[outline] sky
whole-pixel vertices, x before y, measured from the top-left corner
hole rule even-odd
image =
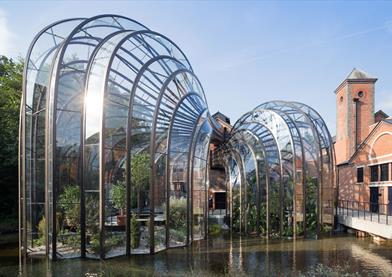
[[[264,102],[274,100],[290,100],[302,102],[315,108],[323,117],[333,136],[335,132],[336,120],[335,95],[334,91],[354,67],[361,69],[378,79],[376,86],[376,110],[381,109],[392,116],[392,2],[366,1],[237,1],[57,1],[0,1],[0,53],[15,58],[19,56],[24,57],[30,42],[38,31],[50,23],[61,19],[75,17],[87,17],[105,13],[119,14],[135,19],[148,27],[169,37],[184,51],[203,86],[211,113],[219,111],[230,117],[233,124],[244,113]]]

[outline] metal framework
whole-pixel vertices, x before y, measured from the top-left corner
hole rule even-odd
[[[184,53],[168,38],[131,19],[116,15],[101,15],[96,17],[68,19],[56,22],[43,29],[33,40],[26,57],[20,118],[19,171],[20,256],[25,258],[29,254],[42,254],[54,259],[75,257],[106,258],[124,255],[154,253],[172,247],[184,246],[207,236],[207,192],[211,137],[222,143],[217,153],[227,172],[227,179],[230,184],[228,204],[231,228],[240,232],[273,235],[300,235],[312,231],[319,232],[323,224],[333,222],[333,207],[328,206],[334,195],[334,157],[331,137],[320,115],[309,107],[300,103],[279,101],[262,104],[238,120],[228,138],[219,135],[220,125],[210,116],[204,91]]]
[[[72,257],[104,258],[141,253],[154,253],[166,248],[186,245],[197,239],[205,238],[207,229],[206,186],[209,141],[212,130],[204,92],[187,59],[181,50],[168,38],[147,28],[134,20],[119,15],[101,15],[92,18],[63,20],[50,25],[42,30],[33,40],[26,57],[20,124],[20,240],[21,257],[30,254],[48,254],[52,259]]]
[[[228,205],[228,214],[232,230],[244,233],[264,235],[269,237],[282,236],[316,236],[333,226],[335,209],[334,204],[335,190],[334,153],[332,139],[324,121],[316,111],[308,106],[296,102],[272,101],[260,105],[251,111],[243,115],[235,124],[226,142],[215,153],[229,176],[228,183],[229,196]]]

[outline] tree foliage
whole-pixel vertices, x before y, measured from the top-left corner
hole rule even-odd
[[[150,172],[150,156],[147,152],[143,152],[133,156],[131,160],[131,175],[132,185],[136,187],[141,189],[148,185],[149,184]]]
[[[115,183],[112,188],[110,192],[110,196],[111,202],[115,209],[124,210],[126,207],[126,186],[124,182],[118,181],[120,182]]]
[[[15,61],[4,56],[0,56],[0,143],[0,184],[2,192],[0,198],[0,218],[9,217],[16,217],[17,211],[18,171],[18,135],[19,117],[20,101],[22,93],[22,81],[23,63],[21,59]]]
[[[138,211],[139,215],[142,212],[143,204],[146,200],[148,193],[147,189],[149,184],[150,176],[150,156],[147,152],[143,152],[133,156],[131,160],[131,179],[132,185],[134,189],[137,193],[137,201]]]

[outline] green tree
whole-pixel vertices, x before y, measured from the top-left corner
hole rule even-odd
[[[21,59],[13,60],[4,56],[0,56],[0,131],[0,177],[0,186],[2,190],[0,198],[0,216],[3,222],[6,217],[15,219],[15,231],[17,222],[16,218],[17,210],[18,172],[18,136],[19,116],[20,102],[22,91],[22,84],[23,62]]]
[[[133,156],[131,160],[131,177],[132,185],[137,193],[137,200],[138,214],[140,214],[142,209],[142,204],[145,197],[147,197],[147,191],[149,183],[150,177],[150,156],[147,152],[143,152]]]
[[[115,208],[120,210],[121,215],[123,215],[124,211],[124,210],[126,207],[126,186],[124,182],[120,181],[118,181],[118,182],[114,184],[110,192],[110,196],[111,202],[114,207]]]

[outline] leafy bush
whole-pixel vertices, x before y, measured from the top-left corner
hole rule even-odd
[[[39,221],[38,226],[38,239],[36,239],[33,241],[35,245],[40,246],[45,245],[46,237],[47,234],[46,223],[45,217],[44,217]]]
[[[78,227],[80,224],[80,189],[78,186],[72,185],[69,185],[65,186],[63,191],[60,195],[58,201],[58,207],[62,209],[63,213],[65,214],[66,224],[71,227]]]
[[[133,192],[136,192],[137,196],[137,201],[136,199],[138,211],[139,215],[142,210],[144,201],[148,196],[148,189],[150,178],[150,156],[148,152],[144,152],[134,155],[131,159],[131,177]],[[134,204],[134,199],[131,199],[131,203]],[[136,193],[132,193],[133,196]],[[132,204],[132,208],[134,207]]]
[[[40,237],[46,237],[47,234],[46,223],[45,217],[44,217],[39,221],[38,228],[38,232]]]
[[[306,212],[306,228],[307,234],[314,235],[316,234],[317,228],[317,221],[318,223],[317,214],[317,198],[318,188],[317,179],[314,179],[310,177],[306,179],[306,193],[305,197],[306,201],[306,208],[305,206]]]
[[[171,228],[178,230],[182,230],[186,229],[187,221],[187,199],[182,197],[183,198],[170,197],[169,203],[169,216],[168,220]],[[166,212],[166,207],[165,210]]]
[[[80,232],[71,232],[67,230],[62,230],[59,234],[59,239],[63,244],[68,246],[74,249],[79,249],[81,241],[80,240],[81,235]]]
[[[133,214],[131,220],[131,231],[130,229],[131,235],[131,248],[134,249],[138,248],[140,243],[140,232],[139,223],[138,223],[136,214]]]
[[[213,224],[209,226],[209,233],[211,236],[215,236],[220,234],[222,230],[221,226],[218,224]]]
[[[16,220],[18,212],[18,201],[15,200],[18,198],[18,138],[17,140],[19,128],[19,114],[22,86],[23,60],[19,59],[15,60],[0,55],[0,86],[1,90],[0,97],[0,162],[0,185],[1,189],[0,202],[0,233],[13,232],[17,232],[18,228],[18,221]]]
[[[110,199],[112,204],[114,208],[118,209],[122,212],[126,207],[126,187],[124,182],[118,182],[113,185],[111,190],[110,193]]]

